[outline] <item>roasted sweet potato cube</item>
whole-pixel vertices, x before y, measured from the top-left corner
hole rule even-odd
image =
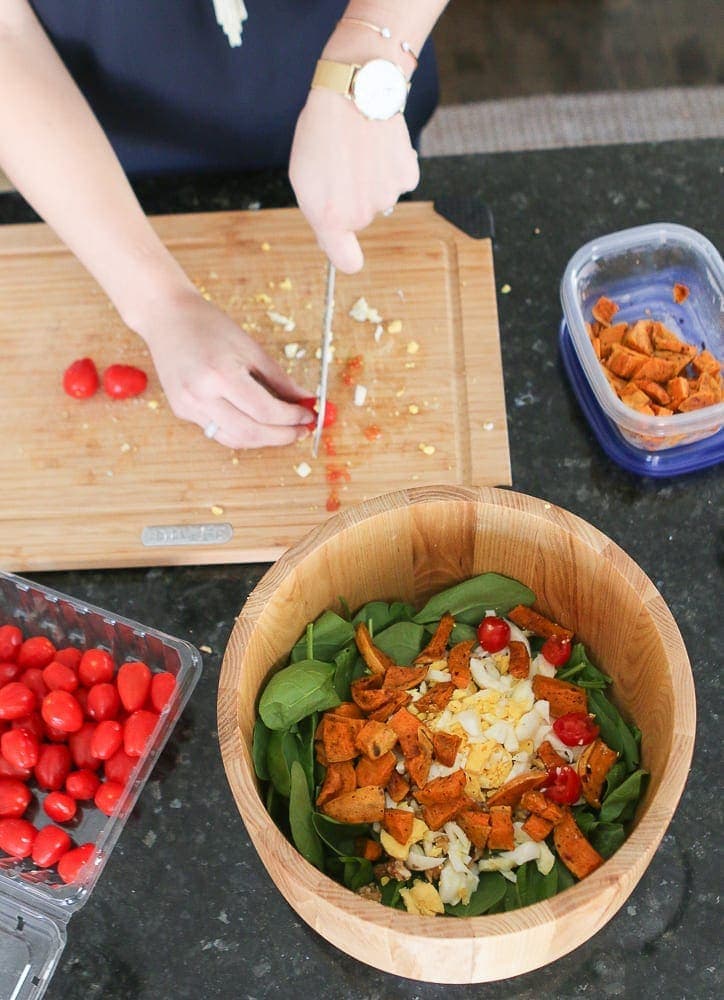
[[[652,323],[652,330],[651,337],[655,350],[686,354],[690,353],[690,345],[677,336],[675,333],[659,322]]]
[[[415,815],[410,810],[394,809],[385,809],[382,824],[383,829],[400,844],[406,844],[409,839],[412,832]]]
[[[428,669],[427,665],[423,665],[418,667],[410,667],[392,666],[385,672],[383,685],[386,690],[393,689],[409,689],[418,686],[425,677]]]
[[[557,718],[570,712],[588,712],[586,690],[568,682],[538,674],[533,678],[532,685],[535,698],[549,701],[551,717]]]
[[[671,408],[664,406],[660,406],[652,402],[651,407],[653,411],[656,416],[672,416],[674,412]]]
[[[482,849],[486,846],[490,831],[490,814],[485,812],[478,808],[464,808],[455,817],[455,822],[459,825],[474,847]]]
[[[432,685],[426,693],[414,703],[416,708],[419,712],[427,712],[433,709],[443,711],[451,699],[456,688],[452,682],[441,682]]]
[[[693,392],[679,405],[678,412],[682,413],[689,412],[707,407],[713,405],[718,401],[715,395],[709,391],[700,391],[698,390]]]
[[[389,667],[394,665],[394,661],[374,644],[366,624],[360,622],[355,629],[355,641],[358,649],[368,667],[373,675],[382,675]]]
[[[436,760],[443,765],[447,767],[452,767],[455,763],[459,747],[462,741],[461,737],[453,734],[441,731],[434,731],[432,736],[433,742],[433,753]]]
[[[394,768],[392,772],[386,786],[387,793],[393,801],[398,802],[402,801],[408,794],[410,790],[410,784],[408,780]]]
[[[397,735],[391,727],[377,721],[371,720],[365,723],[357,735],[356,742],[358,749],[371,760],[376,760],[392,749],[397,742]]]
[[[582,753],[577,763],[577,771],[581,781],[583,795],[588,803],[598,810],[601,806],[600,797],[604,782],[609,771],[618,758],[618,753],[610,748],[602,739],[596,738]]]
[[[672,295],[673,301],[679,304],[686,300],[690,293],[688,286],[682,283],[677,282],[673,284]]]
[[[386,787],[395,771],[396,763],[395,755],[390,751],[374,761],[362,756],[357,763],[355,770],[356,786],[360,787],[373,786]]]
[[[629,327],[622,339],[622,343],[633,350],[649,356],[653,355],[654,349],[651,334],[652,336],[653,323],[649,320],[640,320]]]
[[[363,720],[327,714],[325,718],[325,722],[322,740],[327,760],[331,763],[351,760],[358,756],[359,751],[356,745],[356,739],[364,724]]]
[[[384,688],[382,692],[386,697],[382,700],[372,709],[368,713],[368,720],[375,721],[387,722],[392,715],[411,701],[411,695],[407,692],[399,689],[389,691]]]
[[[530,657],[527,647],[522,641],[510,640],[508,644],[510,654],[508,672],[511,676],[519,679],[528,677],[530,666]]]
[[[317,805],[321,807],[328,801],[340,795],[355,789],[356,785],[355,769],[350,761],[332,763],[327,766],[325,777],[316,800]]]
[[[352,824],[382,822],[385,809],[385,795],[383,787],[365,786],[343,794],[325,803],[322,809],[324,813],[339,822]]]
[[[667,378],[673,378],[681,374],[684,374],[693,356],[696,352],[695,348],[691,347],[689,352],[674,352],[666,350],[655,350],[654,354],[654,358],[666,362],[669,366],[670,373]],[[665,381],[668,379],[662,379],[656,378],[655,381]],[[641,376],[644,377],[652,377],[650,376]]]
[[[424,753],[420,752],[410,757],[405,757],[405,763],[409,774],[414,784],[418,786],[422,786],[426,783],[431,764],[431,758],[427,757]]]
[[[355,852],[356,856],[373,862],[379,861],[382,856],[383,851],[380,843],[370,838],[359,837],[355,839]]]
[[[449,613],[445,613],[440,620],[435,632],[427,645],[415,659],[415,664],[427,664],[442,659],[445,655],[448,641],[455,623],[453,616]]]
[[[508,781],[487,798],[487,805],[490,807],[498,805],[517,806],[524,794],[543,785],[547,779],[547,772],[535,770],[520,775]]]
[[[548,740],[543,740],[538,748],[537,753],[547,769],[558,766],[562,766],[568,763],[553,747]]]
[[[621,344],[614,344],[607,360],[607,366],[613,373],[626,380],[636,377],[647,358],[643,355],[626,347]]]
[[[553,822],[535,814],[531,814],[523,824],[522,829],[530,836],[532,840],[539,842],[545,840],[553,828]]]
[[[602,329],[598,337],[600,345],[600,357],[605,360],[610,354],[614,344],[620,344],[628,329],[628,324],[624,323],[618,323],[609,327]]]
[[[635,380],[634,384],[637,389],[646,394],[649,399],[662,406],[667,406],[670,401],[670,397],[667,391],[659,383],[648,380]]]
[[[602,355],[600,337],[595,337],[592,342],[592,345],[597,358],[600,362]]]
[[[671,405],[677,411],[681,404],[689,396],[689,389],[688,380],[680,375],[667,382],[666,387],[670,397]]]
[[[454,818],[464,803],[463,799],[460,798],[450,801],[421,806],[422,816],[424,821],[431,830],[439,830],[448,822]]]
[[[490,850],[501,850],[510,851],[514,849],[514,829],[512,819],[512,811],[510,806],[499,805],[490,808],[491,827],[487,845]]]
[[[476,640],[466,640],[453,646],[448,656],[448,670],[450,671],[452,684],[458,689],[465,690],[470,684],[471,680],[470,661],[472,651],[476,644]]]
[[[646,358],[635,374],[635,377],[640,380],[651,380],[657,382],[665,382],[672,378],[676,375],[678,362],[658,355],[650,358]]]
[[[507,617],[522,629],[526,630],[540,637],[545,638],[553,637],[570,639],[574,637],[574,632],[552,621],[525,605],[518,605],[509,612]]]
[[[404,708],[400,708],[389,720],[388,724],[397,735],[402,752],[405,757],[413,756],[419,753],[418,731],[422,724],[420,720]]]
[[[330,761],[327,758],[324,749],[323,741],[319,740],[315,742],[315,756],[318,763],[326,767],[330,765]]]
[[[570,811],[566,811],[563,818],[554,828],[554,842],[557,853],[566,866],[576,878],[581,879],[590,874],[603,864],[604,860],[588,841],[577,825],[573,816]]]
[[[621,393],[629,383],[613,373],[604,365],[602,368],[603,373],[609,384],[616,394],[620,397]]]
[[[460,798],[464,792],[466,784],[466,775],[464,769],[459,769],[451,774],[434,779],[413,793],[418,802],[427,805],[437,804]]]
[[[610,325],[614,316],[619,310],[619,306],[614,302],[605,296],[601,296],[594,305],[592,309],[593,318],[605,326]]]
[[[549,821],[554,825],[562,819],[565,811],[562,807],[548,799],[542,792],[536,790],[527,792],[522,797],[520,803],[521,807],[540,817]]]
[[[711,352],[705,349],[700,352],[693,357],[691,363],[695,370],[700,373],[706,372],[711,374],[716,375],[721,371],[721,364]]]
[[[351,683],[350,689],[353,700],[364,713],[369,713],[380,707],[388,701],[389,693],[381,690],[382,674],[359,678]]]

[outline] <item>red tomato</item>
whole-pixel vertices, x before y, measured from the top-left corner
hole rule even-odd
[[[505,620],[497,616],[487,616],[480,623],[477,630],[478,640],[483,649],[490,653],[494,653],[499,651],[506,647],[510,638],[510,627]]]
[[[549,769],[547,782],[543,787],[544,794],[552,801],[560,805],[576,803],[581,794],[581,781],[575,769],[567,764]]]
[[[151,689],[150,693],[151,703],[154,709],[160,714],[171,700],[175,691],[176,683],[176,678],[171,672],[160,672],[154,674],[151,681]]]
[[[7,684],[0,689],[0,720],[11,720],[21,718],[30,714],[36,706],[37,700],[34,691],[22,682],[14,681]]]
[[[75,733],[71,734],[68,740],[69,750],[76,768],[95,771],[99,768],[101,763],[99,759],[93,756],[90,749],[92,737],[96,727],[95,723],[87,722]]]
[[[36,735],[28,729],[22,728],[16,728],[2,734],[0,738],[0,753],[15,769],[26,769],[33,768],[38,762],[40,744]]]
[[[315,419],[304,425],[314,429],[316,425],[318,410],[318,402],[316,397],[306,397],[295,401],[300,405],[310,410],[315,415]],[[327,400],[325,408],[323,427],[326,428],[333,426],[337,419],[337,407],[332,401]]]
[[[94,648],[83,653],[78,667],[78,674],[81,682],[88,687],[96,684],[109,682],[113,679],[115,672],[115,663],[108,652],[99,648]]]
[[[70,822],[76,814],[77,808],[76,799],[60,791],[52,791],[45,799],[43,803],[44,810],[49,817],[57,822],[63,823]]]
[[[69,396],[80,399],[92,396],[97,390],[99,386],[99,378],[95,363],[88,357],[74,361],[65,371],[63,377],[63,389]]]
[[[13,721],[8,725],[13,729],[26,729],[36,736],[39,743],[45,739],[46,733],[46,729],[39,713],[36,711],[27,716]]]
[[[17,679],[21,671],[20,665],[12,661],[0,662],[0,688]]]
[[[90,744],[90,751],[93,756],[101,760],[106,760],[113,756],[123,744],[124,732],[122,725],[118,721],[106,720],[98,724],[92,736]]]
[[[26,784],[18,778],[0,777],[0,818],[21,818],[31,801],[32,795]]]
[[[73,693],[80,706],[84,716],[88,715],[87,707],[89,690],[84,687],[80,687]]]
[[[16,626],[7,624],[0,626],[0,661],[16,661],[19,650],[23,642],[23,636],[21,630]]]
[[[154,712],[143,710],[138,710],[130,715],[125,724],[123,745],[126,753],[131,757],[140,757],[146,749],[158,719],[158,715]]]
[[[115,685],[105,682],[92,686],[88,692],[87,699],[86,714],[92,719],[98,722],[115,719],[120,708],[120,698]]]
[[[40,830],[35,839],[32,850],[32,858],[37,867],[47,868],[56,864],[70,849],[72,845],[71,839],[67,832],[55,826],[49,825]]]
[[[50,663],[54,657],[56,647],[46,636],[36,636],[27,639],[22,644],[18,653],[17,661],[24,669],[31,668],[42,669]]]
[[[117,751],[115,755],[105,762],[104,768],[104,772],[107,779],[121,784],[125,786],[127,784],[129,776],[137,762],[137,758],[129,756],[122,748]]]
[[[94,802],[97,808],[106,815],[111,815],[123,791],[123,785],[117,782],[107,781],[100,785],[95,795]]]
[[[67,884],[74,882],[77,878],[80,870],[83,866],[93,855],[95,847],[94,843],[86,843],[79,847],[70,850],[61,857],[58,863],[58,873],[63,882]]]
[[[79,687],[79,681],[77,675],[73,669],[56,660],[54,660],[44,668],[42,674],[44,683],[50,691],[57,690],[62,690],[73,693]]]
[[[0,820],[0,850],[15,858],[25,858],[31,854],[35,838],[38,831],[29,821],[18,818],[5,818]]]
[[[554,732],[563,743],[568,746],[585,746],[593,742],[601,730],[595,723],[590,715],[584,712],[571,712],[563,715],[555,720],[552,727]]]
[[[71,755],[67,746],[59,744],[43,744],[40,749],[38,762],[34,769],[35,777],[41,788],[56,791],[62,789],[71,768]]]
[[[24,768],[16,768],[6,761],[4,757],[0,754],[0,779],[7,778],[18,779],[22,781],[26,781],[31,777],[33,773],[32,769]]]
[[[148,380],[146,374],[140,369],[130,365],[114,364],[105,370],[103,377],[103,386],[106,393],[114,399],[123,399],[136,396],[143,392],[146,388]]]
[[[43,679],[43,669],[33,667],[25,670],[21,675],[19,680],[34,692],[38,703],[40,703],[48,692],[48,688]]]
[[[77,800],[83,801],[92,800],[100,783],[100,778],[93,772],[87,769],[82,769],[71,772],[67,777],[65,783],[65,788],[68,795]]]
[[[120,699],[125,709],[130,713],[142,708],[148,697],[151,684],[151,672],[147,665],[140,661],[125,662],[119,667],[116,682]]]
[[[83,726],[83,711],[77,699],[69,692],[62,690],[56,690],[50,692],[43,700],[41,707],[41,714],[44,722],[50,727],[63,733],[77,732]]]
[[[77,672],[82,654],[81,650],[71,646],[56,650],[54,659]]]
[[[557,668],[562,666],[567,663],[571,655],[572,645],[570,639],[553,636],[547,639],[543,644],[541,651],[547,661]]]

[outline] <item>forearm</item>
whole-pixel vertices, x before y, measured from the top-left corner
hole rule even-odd
[[[0,0],[0,163],[17,188],[98,281],[130,327],[137,329],[144,324],[141,317],[152,313],[157,298],[192,286],[156,235],[142,211],[106,137],[25,0]]]

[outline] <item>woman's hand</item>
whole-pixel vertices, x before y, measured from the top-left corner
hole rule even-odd
[[[164,391],[175,414],[204,428],[213,422],[219,427],[213,439],[231,448],[251,448],[286,445],[308,434],[308,428],[301,425],[310,421],[310,411],[290,401],[309,395],[282,371],[279,365],[227,315],[192,289],[183,289],[171,299],[155,306],[152,316],[135,328],[147,342]]]

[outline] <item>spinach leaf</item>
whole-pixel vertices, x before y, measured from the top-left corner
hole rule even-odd
[[[649,772],[639,769],[627,777],[618,787],[608,794],[602,804],[599,816],[601,822],[610,822],[618,820],[625,822],[632,816],[633,810],[629,807],[633,805],[634,810],[645,786]]]
[[[537,887],[538,900],[542,900],[550,898],[557,894],[558,890],[559,874],[558,870],[554,864],[549,873],[543,876],[536,868],[538,889]]]
[[[605,858],[611,857],[619,848],[625,840],[625,830],[623,824],[618,823],[598,822],[590,834],[589,839],[593,847]]]
[[[337,854],[341,856],[351,856],[355,854],[355,839],[362,836],[367,837],[371,836],[371,824],[349,824],[341,823],[318,812],[314,812],[312,816],[312,823],[317,834],[326,845]]]
[[[557,892],[559,893],[566,889],[574,885],[576,881],[574,877],[560,859],[561,858],[556,857],[555,868],[557,872]]]
[[[465,624],[461,622],[456,622],[451,634],[450,641],[452,645],[465,641],[473,640],[477,642],[477,629],[470,625]]]
[[[299,760],[299,747],[295,735],[288,731],[273,731],[270,735],[267,748],[267,768],[270,780],[279,794],[288,798],[290,793],[290,776],[292,763]]]
[[[506,885],[505,894],[502,901],[503,910],[507,912],[519,908],[521,905],[518,893],[517,882],[513,882],[506,880]]]
[[[586,806],[575,806],[572,810],[575,820],[581,831],[584,835],[588,837],[590,833],[595,827],[598,822],[597,818],[591,810]]]
[[[538,871],[535,861],[530,861],[516,869],[517,876],[516,887],[520,906],[531,905],[545,899],[549,898],[556,893],[558,884],[558,872],[555,865],[545,877]]]
[[[290,655],[290,663],[311,659],[319,661],[330,662],[338,651],[354,639],[354,629],[352,623],[339,616],[334,612],[328,610],[314,621],[312,635],[313,655],[309,658],[307,643],[307,632],[302,636],[294,646]]]
[[[266,808],[274,822],[284,834],[288,838],[290,833],[289,826],[289,807],[288,798],[280,796],[271,782],[267,787],[265,802]]]
[[[600,728],[600,736],[610,748],[617,751],[622,759],[626,762],[628,770],[632,771],[639,765],[639,749],[634,735],[614,705],[603,692],[591,688],[588,692],[589,710],[593,712],[596,717],[596,721]]]
[[[304,858],[320,870],[324,870],[324,855],[322,843],[315,831],[312,821],[313,812],[307,780],[304,770],[298,761],[294,761],[291,766],[290,798],[289,807],[289,820],[293,841],[295,845]]]
[[[628,766],[624,760],[618,760],[610,769],[605,779],[604,790],[602,797],[602,801],[623,782],[629,772]]]
[[[611,678],[598,669],[590,660],[582,643],[576,643],[573,647],[570,658],[564,668],[558,670],[556,675],[559,680],[572,680],[579,686],[585,688],[592,688],[603,690],[612,682]]]
[[[403,666],[409,665],[419,653],[423,646],[425,631],[422,625],[407,621],[395,623],[378,634],[375,638],[375,645],[394,660],[396,664]]]
[[[350,686],[353,676],[353,672],[358,656],[356,645],[352,644],[339,651],[334,658],[335,668],[333,682],[335,690],[341,701],[349,701],[351,697]]]
[[[257,719],[254,726],[252,741],[252,757],[255,773],[260,780],[269,780],[270,776],[268,771],[267,762],[267,755],[269,739],[271,735],[271,731],[265,726],[261,719]]]
[[[414,617],[414,621],[421,623],[437,622],[445,612],[450,612],[458,620],[469,625],[477,625],[487,609],[494,609],[498,615],[502,615],[518,604],[531,605],[536,598],[531,590],[519,582],[495,573],[485,573],[462,582],[432,596],[422,609]]]
[[[381,896],[381,903],[392,908],[403,910],[405,909],[404,902],[400,894],[400,890],[405,884],[391,878],[386,884],[380,886]]]
[[[371,862],[367,859],[361,858],[354,856],[342,856],[340,860],[344,863],[343,881],[346,887],[355,892],[364,885],[367,885],[374,880],[373,867]]]
[[[353,624],[366,623],[370,628],[371,634],[374,636],[396,622],[410,620],[414,614],[414,608],[410,605],[400,602],[389,603],[382,601],[371,601],[361,607],[352,620]]]
[[[301,660],[277,672],[268,683],[261,697],[259,705],[259,714],[267,727],[273,730],[284,730],[314,711],[321,711],[338,705],[340,701],[333,684],[335,668],[333,664],[312,660]]]
[[[499,872],[483,872],[480,876],[480,880],[476,890],[472,893],[468,904],[459,903],[452,905],[446,903],[445,908],[446,914],[459,917],[472,917],[484,914],[504,898],[507,882]]]
[[[314,737],[318,723],[318,713],[315,712],[299,721],[297,736],[299,760],[305,772],[307,778],[310,795],[314,796],[315,784],[315,756]]]

